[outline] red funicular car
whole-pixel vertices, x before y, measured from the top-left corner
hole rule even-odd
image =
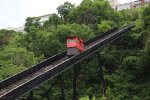
[[[75,55],[79,53],[84,51],[84,46],[83,41],[84,43],[83,39],[80,38],[76,36],[70,36],[68,37],[67,38],[67,55],[70,56]]]

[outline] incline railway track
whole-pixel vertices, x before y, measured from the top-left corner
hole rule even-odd
[[[96,36],[93,38],[85,42],[85,51],[80,54],[75,55],[70,58],[67,57],[67,55],[66,51],[65,51],[47,59],[34,66],[19,73],[15,75],[4,80],[0,81],[0,100],[10,100],[15,99],[22,95],[38,86],[49,79],[50,79],[56,76],[69,68],[75,64],[99,50],[101,48],[107,45],[117,39],[132,28],[135,25],[131,24],[119,30],[116,29],[118,28],[115,28],[104,33]]]

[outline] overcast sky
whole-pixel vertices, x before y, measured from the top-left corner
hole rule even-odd
[[[68,1],[73,4],[78,5],[80,4],[82,0],[0,0],[0,29],[4,28],[13,27],[18,27],[23,26],[24,22],[25,24],[25,19],[28,17],[39,16],[47,14],[56,13],[57,13],[57,12],[56,8],[61,4],[62,4],[67,1]],[[133,0],[117,0],[121,3],[125,3]]]

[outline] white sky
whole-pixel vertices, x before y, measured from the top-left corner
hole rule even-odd
[[[62,4],[67,1],[68,1],[73,4],[78,5],[79,5],[82,0],[0,0],[0,29],[4,28],[13,27],[18,27],[23,26],[24,22],[25,24],[25,19],[28,17],[39,16],[47,14],[56,13],[57,13],[57,12],[56,8],[61,4]],[[132,1],[133,0],[117,0],[121,3],[124,3]]]

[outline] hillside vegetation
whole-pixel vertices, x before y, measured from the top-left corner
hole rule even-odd
[[[83,38],[86,40],[98,34],[101,34],[106,31],[115,27],[121,28],[131,23],[135,23],[135,27],[132,30],[122,37],[99,51],[101,55],[101,65],[103,69],[105,87],[102,87],[101,76],[99,72],[99,67],[98,62],[97,55],[95,54],[83,61],[78,64],[77,67],[78,72],[77,75],[77,95],[80,100],[146,100],[150,100],[150,34],[150,6],[134,9],[118,11],[114,11],[110,6],[107,1],[103,0],[83,0],[80,5],[76,6],[68,2],[66,2],[57,8],[59,14],[52,14],[46,22],[42,26],[39,22],[40,18],[36,17],[28,17],[26,20],[25,29],[25,33],[19,33],[12,31],[4,30],[0,30],[0,80],[2,80],[28,68],[37,63],[62,51],[66,50],[66,37],[72,35],[78,36]],[[50,88],[57,78],[48,81],[32,91],[33,93],[33,98],[31,98],[29,93],[19,99],[23,100],[58,100],[61,95],[60,89],[60,85],[59,80],[52,89]],[[66,100],[71,100],[72,96],[72,69],[69,69],[61,74],[65,84],[65,90]],[[102,88],[105,90],[102,92]]]

